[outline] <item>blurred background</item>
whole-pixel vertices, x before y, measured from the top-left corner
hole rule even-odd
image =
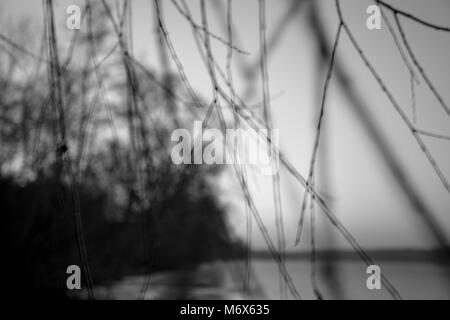
[[[443,0],[390,0],[385,2],[352,0],[235,1],[229,0],[158,0],[52,1],[0,0],[0,206],[5,257],[1,263],[7,290],[14,296],[85,299],[290,299],[294,298],[319,299],[448,299],[450,295],[449,269],[450,191],[450,87],[450,2]],[[277,129],[279,133],[280,165],[278,173],[268,177],[251,165],[177,165],[171,162],[171,133],[180,127],[192,131],[195,119],[209,128]],[[378,264],[384,277],[380,290],[368,290],[366,266]],[[82,290],[68,290],[66,268],[73,263],[81,267]],[[380,7],[381,29],[367,28],[367,8],[375,3]],[[69,5],[80,7],[80,30],[67,27]],[[227,151],[229,155],[244,152],[239,148]]]

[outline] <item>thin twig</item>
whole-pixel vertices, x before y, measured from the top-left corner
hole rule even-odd
[[[172,3],[176,9],[179,13],[181,15],[186,19],[191,26],[206,33],[212,38],[216,40],[224,45],[231,48],[238,53],[245,55],[250,55],[250,53],[237,47],[221,37],[216,35],[210,31],[205,29],[203,26],[199,25],[193,21],[192,17],[183,10],[180,6],[176,0],[171,0]]]
[[[448,105],[444,101],[438,91],[432,83],[430,79],[425,72],[422,66],[418,61],[415,55],[410,46],[403,28],[397,14],[395,12],[394,16],[396,23],[401,35],[404,44],[414,64],[419,71],[425,81],[436,98],[449,117],[450,115],[450,109]]]
[[[423,25],[434,29],[440,31],[450,32],[450,28],[437,25],[426,21],[422,19],[404,11],[396,8],[392,6],[381,0],[376,0],[377,3],[391,10],[396,14],[399,14],[408,18],[418,23]]]
[[[310,163],[310,168],[307,183],[309,184],[312,179],[314,175],[314,168],[317,156],[323,119],[325,110],[325,105],[328,88],[331,78],[337,49],[342,28],[342,23],[340,23],[337,30],[333,46],[329,65],[325,82],[322,97],[319,118],[317,125],[316,131]],[[305,214],[307,192],[305,192],[302,205],[301,210],[300,218],[298,226],[297,235],[295,241],[295,245],[300,244],[303,223]]]
[[[416,128],[415,127],[415,132],[419,133],[419,134],[435,138],[440,139],[446,140],[450,140],[450,136],[442,135],[443,134],[438,134],[423,130]]]

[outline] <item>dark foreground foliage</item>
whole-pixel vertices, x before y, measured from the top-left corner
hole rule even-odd
[[[194,184],[186,181],[186,187],[180,189],[173,199],[166,199],[164,213],[156,221],[151,212],[146,213],[147,228],[143,228],[142,219],[131,216],[125,219],[112,218],[107,215],[113,204],[104,191],[85,186],[78,187],[88,260],[95,285],[105,284],[127,275],[171,269],[190,268],[205,261],[229,257],[238,246],[231,244],[222,210],[213,197],[203,190],[198,197],[191,197],[189,188]],[[3,288],[17,297],[35,296],[37,292],[39,297],[65,297],[66,287],[66,267],[72,264],[81,265],[77,249],[73,214],[74,208],[70,187],[61,184],[49,179],[40,179],[22,186],[10,178],[1,178],[0,183],[0,210],[2,217],[2,226],[1,235],[4,248],[1,269],[4,276]],[[148,246],[144,245],[141,238],[143,230],[147,235]],[[142,251],[144,247],[148,248],[146,252]]]

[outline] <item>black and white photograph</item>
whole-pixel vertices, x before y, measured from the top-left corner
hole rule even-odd
[[[173,309],[177,319],[197,319],[231,315],[268,316],[274,312],[270,303],[275,300],[450,300],[450,0],[0,0],[0,208],[2,255],[0,262],[2,292],[10,299],[60,301],[115,300],[184,300]]]

